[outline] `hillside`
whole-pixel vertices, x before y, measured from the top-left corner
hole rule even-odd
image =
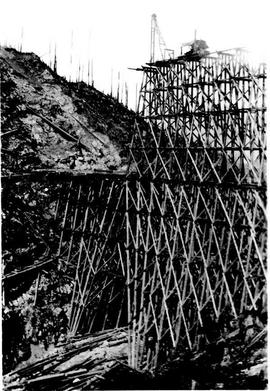
[[[155,119],[146,130],[142,119],[114,99],[83,83],[71,83],[58,75],[32,53],[20,53],[13,49],[0,49],[2,133],[2,207],[3,369],[5,390],[33,391],[38,389],[46,391],[104,389],[260,389],[267,388],[267,311],[263,261],[259,246],[263,248],[265,237],[265,189],[245,180],[254,178],[235,169],[233,180],[223,175],[237,164],[244,151],[242,133],[230,135],[227,146],[223,146],[216,126],[210,126],[209,109],[193,112],[194,96],[187,91],[183,97],[191,106],[187,123],[176,120],[183,113],[176,113],[174,122],[160,129]],[[132,144],[131,155],[135,155],[138,171],[127,176],[133,169],[127,158],[135,121],[139,122],[137,138]],[[258,108],[258,114],[249,127],[260,141],[264,108]],[[234,121],[229,115],[217,128],[225,132]],[[140,351],[142,366],[139,371],[126,365],[131,362],[135,366]],[[194,125],[195,114],[205,119],[206,126]],[[237,119],[245,131],[242,108],[238,108]],[[162,112],[165,104],[161,104],[160,118],[166,119],[172,115]],[[190,62],[195,55],[193,47],[185,59]],[[247,146],[250,156],[260,148]],[[222,162],[226,163],[221,176],[217,174]],[[253,175],[256,168],[252,158],[249,162]],[[38,169],[54,171],[41,176]],[[235,136],[240,146],[231,148]],[[209,180],[209,173],[215,174],[215,180]],[[197,81],[187,87],[198,88]],[[146,168],[144,174],[140,176],[140,167]],[[245,150],[243,166],[248,155]],[[221,111],[225,118],[228,109]],[[151,97],[145,101],[151,106]],[[233,83],[240,78],[234,75]],[[248,112],[255,113],[252,106]]]
[[[136,114],[113,98],[82,82],[72,83],[59,76],[33,53],[22,53],[14,49],[0,48],[1,100],[1,149],[2,175],[20,174],[40,169],[47,169],[59,171],[98,171],[102,170],[125,171],[127,167],[128,148],[132,135]],[[67,328],[60,330],[58,316],[61,309],[68,312],[72,289],[72,280],[61,273],[55,266],[51,266],[41,277],[38,297],[36,297],[36,283],[37,273],[31,273],[21,278],[5,280],[3,314],[3,367],[5,372],[15,368],[18,363],[36,355],[33,351],[38,350],[38,357],[42,357],[47,345],[56,345],[62,332],[62,338],[66,338]],[[49,208],[50,202],[46,207],[42,206],[42,197],[47,197],[46,190],[35,182],[21,186],[7,187],[3,184],[2,199],[2,270],[5,278],[9,273],[20,271],[43,259],[47,253],[44,245],[49,239],[48,223],[51,219]],[[50,327],[55,327],[57,337],[52,338]],[[42,334],[45,341],[40,341]],[[55,234],[52,239],[57,242]]]
[[[108,169],[118,170],[126,163],[127,147],[130,141],[135,117],[135,113],[110,96],[104,94],[83,82],[75,83],[68,82],[65,78],[59,76],[34,53],[24,53],[8,48],[0,48],[1,94],[1,115],[2,169],[3,173],[30,171],[37,168],[85,170]]]

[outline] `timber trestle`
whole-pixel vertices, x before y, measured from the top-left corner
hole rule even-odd
[[[147,123],[147,129],[143,129],[136,123],[130,150],[132,174],[110,176],[95,174],[56,180],[51,207],[57,239],[50,250],[60,258],[59,268],[73,268],[74,280],[70,328],[73,333],[129,325],[129,364],[136,368],[152,370],[160,363],[165,361],[179,349],[197,349],[204,340],[207,327],[216,327],[222,336],[222,321],[227,315],[237,319],[244,310],[258,310],[263,304],[266,280],[266,157],[265,86],[266,72],[264,64],[257,67],[249,65],[241,52],[221,52],[198,59],[184,58],[157,62],[143,67],[143,80],[140,97],[140,113]]]
[[[6,276],[16,278],[17,274],[32,272],[41,267],[45,258],[57,263],[58,268],[74,280],[69,325],[71,333],[82,332],[88,332],[116,327],[126,323],[127,316],[123,303],[126,299],[123,257],[124,255],[123,243],[125,235],[124,223],[125,213],[124,205],[125,189],[125,178],[122,174],[100,173],[82,173],[49,171],[41,170],[30,174],[14,175],[9,178],[3,178],[4,189],[2,198],[4,206],[4,224],[11,225],[18,213],[27,235],[37,237],[36,246],[42,254],[42,261],[35,263],[19,272]]]
[[[265,292],[266,260],[266,184],[265,65],[250,66],[241,50],[231,52],[221,52],[198,59],[188,59],[184,56],[174,60],[160,61],[143,67],[143,79],[141,91],[140,114],[148,121],[148,132],[143,131],[137,125],[131,148],[131,158],[141,179],[136,183],[136,190],[128,186],[128,203],[127,238],[128,243],[127,262],[129,273],[129,315],[132,328],[130,364],[151,370],[179,349],[198,350],[209,338],[209,329],[216,334],[217,340],[226,330],[226,318],[238,319],[244,311],[262,309]]]

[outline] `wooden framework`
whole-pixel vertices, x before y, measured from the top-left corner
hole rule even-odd
[[[209,325],[222,335],[221,316],[239,317],[244,310],[260,309],[265,288],[266,270],[266,188],[265,165],[266,157],[265,88],[266,66],[251,67],[240,52],[232,53],[227,52],[192,60],[183,57],[151,64],[143,68],[144,76],[141,91],[140,112],[147,122],[147,129],[135,124],[135,133],[130,149],[130,159],[137,172],[128,176],[108,173],[74,174],[47,173],[44,177],[37,173],[22,177],[8,178],[3,199],[4,210],[13,207],[8,203],[9,186],[20,186],[12,190],[25,192],[22,182],[32,180],[31,191],[41,191],[32,184],[44,179],[49,197],[43,195],[38,198],[53,215],[54,240],[47,247],[46,258],[57,257],[61,268],[74,278],[70,324],[71,333],[87,332],[129,325],[129,364],[136,368],[152,370],[179,349],[197,349],[208,339],[206,329]],[[46,260],[35,265],[40,269]],[[29,201],[23,205],[29,209]]]
[[[66,185],[61,203],[61,211],[58,207],[58,212],[62,217],[62,227],[59,245],[59,255],[65,258],[65,267],[76,264],[74,292],[73,290],[70,324],[70,330],[73,335],[78,331],[83,332],[89,332],[97,329],[102,330],[107,328],[118,327],[123,318],[127,318],[122,306],[125,294],[125,282],[123,272],[122,248],[124,215],[123,211],[124,193],[122,178],[111,180],[105,176],[101,176],[90,183],[71,182]]]
[[[130,365],[152,370],[177,349],[196,349],[207,339],[205,329],[210,323],[214,329],[224,314],[237,318],[245,309],[259,309],[265,287],[266,249],[266,222],[265,163],[266,159],[265,118],[265,83],[266,73],[264,64],[254,69],[247,64],[242,52],[230,53],[226,52],[195,60],[188,60],[184,57],[178,59],[158,62],[143,68],[144,76],[141,92],[140,112],[148,122],[149,132],[142,131],[138,125],[131,149],[131,157],[141,178],[134,184],[131,180],[127,185],[127,265],[129,312],[129,319],[132,331],[130,339]]]
[[[46,247],[41,261],[23,269],[6,276],[6,279],[17,278],[26,273],[42,269],[46,264],[57,261],[58,267],[74,280],[69,326],[71,334],[90,332],[116,327],[126,324],[126,309],[123,303],[126,296],[126,292],[123,261],[125,232],[124,226],[125,208],[124,198],[125,194],[125,180],[122,175],[114,175],[107,173],[76,174],[71,171],[62,173],[52,172],[36,172],[19,176],[15,175],[10,178],[4,178],[3,208],[8,217],[13,218],[11,210],[19,205],[8,205],[9,193],[16,194],[23,200],[19,214],[24,224],[29,218],[33,220],[33,226],[35,237],[42,237]],[[32,193],[33,200],[28,197],[24,202],[22,195]],[[33,210],[33,201],[40,203]],[[38,221],[34,221],[35,214],[39,216]]]

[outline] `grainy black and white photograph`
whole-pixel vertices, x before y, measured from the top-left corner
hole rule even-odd
[[[7,391],[163,390],[267,390],[267,265],[266,92],[267,26],[268,22],[267,1],[162,0],[2,0],[0,21],[1,123],[1,291],[2,390]]]

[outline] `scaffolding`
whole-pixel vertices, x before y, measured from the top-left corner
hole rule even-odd
[[[7,290],[10,279],[22,278],[27,274],[38,275],[48,265],[56,267],[73,281],[73,290],[70,306],[69,329],[71,334],[95,332],[120,326],[127,323],[126,306],[122,303],[126,302],[126,291],[123,261],[125,231],[124,227],[125,209],[124,197],[125,193],[125,179],[124,175],[107,172],[90,173],[62,172],[46,170],[40,170],[35,172],[3,178],[3,210],[6,216],[4,224],[13,227],[18,215],[27,235],[32,238],[36,238],[36,246],[39,250],[39,261],[18,271],[7,274],[3,281]],[[38,283],[36,295],[38,295]]]
[[[264,304],[266,277],[266,178],[265,65],[254,67],[247,63],[242,51],[235,52],[221,52],[199,58],[193,55],[148,64],[143,67],[143,81],[140,94],[140,113],[146,122],[135,123],[133,140],[130,147],[131,171],[123,174],[117,173],[35,172],[2,179],[4,187],[2,201],[6,221],[15,222],[19,212],[26,231],[33,232],[42,242],[44,259],[20,271],[20,276],[55,261],[74,281],[69,324],[71,333],[85,333],[128,325],[129,351],[129,364],[135,368],[152,370],[181,350],[198,350],[209,338],[209,328],[216,339],[223,335],[226,316],[238,319],[245,310],[260,310]],[[5,285],[19,274],[14,272],[4,278]],[[39,203],[32,202],[38,197]]]
[[[131,151],[131,157],[139,175],[137,183],[127,182],[127,267],[129,311],[129,320],[132,330],[130,341],[130,364],[138,368],[151,370],[170,357],[178,349],[196,350],[207,338],[206,327],[214,329],[222,336],[221,318],[232,316],[237,319],[244,310],[258,309],[262,303],[265,288],[266,268],[266,192],[265,83],[266,75],[265,64],[254,68],[248,64],[242,51],[238,50],[232,52],[221,52],[200,58],[188,58],[184,56],[174,60],[160,61],[143,67],[143,81],[141,91],[140,113],[148,123],[148,131],[142,131],[137,124]]]

